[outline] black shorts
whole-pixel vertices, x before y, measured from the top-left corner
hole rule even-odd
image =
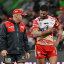
[[[21,53],[23,54],[7,54],[7,55],[4,59],[4,63],[14,63],[15,62],[20,63],[24,63],[26,61],[25,54],[26,53]]]

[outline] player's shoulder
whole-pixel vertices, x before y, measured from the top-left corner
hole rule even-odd
[[[33,20],[34,21],[38,21],[40,17],[38,17]]]
[[[7,21],[3,22],[3,24],[9,24],[10,22],[11,21]]]
[[[48,18],[54,20],[56,20],[56,18],[48,15]]]

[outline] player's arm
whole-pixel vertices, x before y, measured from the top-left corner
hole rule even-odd
[[[2,24],[0,34],[0,49],[2,56],[6,56],[8,52],[7,51],[7,37],[6,39],[7,35],[6,37],[7,32],[5,24]]]
[[[7,40],[6,42],[6,36],[7,32],[5,24],[2,24],[0,34],[0,51],[5,50],[6,50],[6,47],[7,43],[6,45]]]
[[[31,32],[31,33],[33,36],[34,37],[39,37],[40,36],[47,35],[53,32],[53,28],[48,28],[47,30],[43,31],[39,31],[39,28],[35,28],[35,25],[34,27]]]
[[[26,52],[26,53],[30,53],[29,49],[28,40],[26,32],[26,27],[23,34],[23,35],[24,47],[24,48]]]
[[[57,29],[57,33],[58,33],[56,41],[54,44],[57,46],[61,40],[62,34],[63,31],[61,26],[59,22],[57,21],[56,20],[56,25],[55,26]]]
[[[24,44],[24,48],[26,52],[26,59],[29,59],[30,57],[30,53],[29,49],[28,40],[26,32],[26,28],[23,35],[25,36],[23,36]]]
[[[61,40],[62,34],[62,30],[63,32],[61,25],[58,27],[58,35],[56,40],[57,44],[58,45]]]

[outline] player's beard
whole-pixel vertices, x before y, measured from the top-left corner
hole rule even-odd
[[[43,16],[43,19],[46,19],[47,16]]]
[[[48,17],[46,16],[41,16],[42,19],[46,19]]]

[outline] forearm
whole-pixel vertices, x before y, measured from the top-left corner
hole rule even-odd
[[[62,37],[62,33],[63,31],[61,27],[61,25],[58,29],[57,41],[56,39],[56,41],[60,42]]]
[[[51,31],[53,30],[46,29],[48,30],[42,31],[33,31],[32,33],[34,38],[35,37],[36,39],[36,37],[45,36],[43,35],[48,35],[53,32]]]
[[[41,33],[42,36],[46,35],[50,35],[48,34],[52,33],[52,29],[51,31],[49,30],[45,30],[47,31],[42,31],[42,35]]]
[[[59,45],[60,40],[60,36],[58,36],[56,40]]]

